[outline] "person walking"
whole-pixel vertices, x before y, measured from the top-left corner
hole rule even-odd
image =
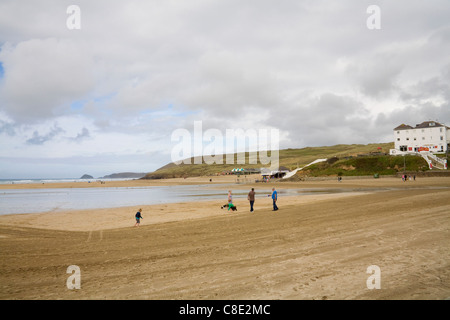
[[[272,187],[272,193],[273,207],[273,211],[277,211],[278,209],[276,202],[277,202],[277,192],[274,187],[273,189]]]
[[[255,200],[255,192],[253,187],[250,192],[248,194],[248,198],[250,205],[250,212],[253,212],[254,211],[253,207]]]
[[[140,223],[140,219],[143,219],[142,214],[141,216],[142,209],[139,209],[135,216],[136,220],[135,227],[139,227]]]

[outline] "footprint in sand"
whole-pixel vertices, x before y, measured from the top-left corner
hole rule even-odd
[[[88,237],[86,241],[86,242],[90,242],[92,238],[93,231],[89,231]],[[99,233],[99,241],[102,241],[103,239],[103,230],[100,230]]]

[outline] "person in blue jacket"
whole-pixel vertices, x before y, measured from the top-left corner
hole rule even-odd
[[[273,207],[273,211],[274,211],[278,210],[277,203],[276,205],[277,199],[277,192],[274,187],[273,189],[272,187],[272,193]]]

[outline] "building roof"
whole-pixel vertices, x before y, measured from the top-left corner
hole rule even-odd
[[[444,125],[439,123],[435,121],[426,121],[419,124],[417,124],[415,128],[422,128],[439,127],[444,127]]]
[[[445,127],[448,129],[450,129],[450,128],[436,121],[426,121],[419,124],[415,124],[417,125],[415,127],[409,126],[411,125],[402,124],[393,129],[395,130],[394,131],[400,130],[417,129],[427,128],[440,127]]]
[[[408,125],[402,124],[393,129],[396,130],[401,130],[412,129],[414,128]]]

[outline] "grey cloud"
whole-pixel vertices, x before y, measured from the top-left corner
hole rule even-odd
[[[403,63],[393,54],[382,54],[363,59],[359,62],[354,63],[347,67],[347,72],[353,80],[354,85],[359,87],[362,92],[366,95],[373,98],[385,98],[390,96],[398,87],[396,80],[404,68]]]
[[[269,108],[278,102],[277,90],[278,86],[272,75],[267,69],[262,62],[251,61],[251,55],[243,58],[236,54],[232,53],[214,54],[204,57],[200,63],[198,78],[199,85],[186,93],[181,98],[194,109],[203,110],[210,114],[227,118],[232,118],[240,114],[244,113],[246,109],[255,107],[260,108]]]
[[[0,102],[4,111],[18,123],[33,123],[52,118],[58,115],[63,114],[69,110],[71,103],[88,94],[93,85],[92,68],[92,62],[88,48],[81,44],[66,40],[58,39],[33,39],[23,41],[15,45],[7,43],[1,47],[0,56],[5,72],[0,87]]]
[[[419,105],[424,101],[429,100],[434,98],[438,98],[445,103],[450,104],[450,62],[446,67],[442,68],[442,70],[440,74],[429,79],[420,80],[414,84],[409,85],[402,88],[399,95],[402,100],[408,103]]]
[[[403,123],[408,124],[413,126],[424,121],[431,120],[437,121],[449,125],[450,123],[450,63],[443,68],[439,75],[426,79],[420,80],[402,88],[399,93],[399,107],[391,112],[386,112],[378,114],[375,123],[377,127],[384,128],[384,131],[389,130]]]
[[[399,75],[401,71],[401,67],[397,66],[392,66],[390,67],[385,64],[380,64],[380,65],[371,69],[365,69],[358,77],[362,87],[362,91],[366,94],[373,97],[378,98],[384,95],[389,95],[396,87],[395,82],[395,78]]]
[[[1,120],[0,121],[0,134],[5,133],[10,136],[12,136],[16,135],[16,132],[15,125],[9,122],[8,122]]]
[[[275,4],[271,1],[244,2],[238,1],[195,2],[170,4],[134,2],[119,4],[99,1],[94,4],[80,3],[84,25],[80,33],[54,32],[54,40],[37,39],[19,42],[13,50],[18,61],[23,61],[19,48],[25,46],[36,49],[36,59],[49,60],[72,82],[58,81],[53,72],[45,72],[46,77],[39,91],[33,91],[26,85],[19,91],[16,86],[19,81],[7,80],[3,93],[8,111],[15,116],[31,119],[47,118],[66,112],[68,108],[60,106],[98,90],[96,94],[114,91],[118,94],[105,108],[113,113],[111,117],[121,117],[125,114],[138,114],[143,110],[158,108],[170,101],[194,110],[204,110],[208,113],[218,115],[224,111],[237,112],[250,108],[275,108],[286,92],[299,88],[320,89],[322,85],[333,86],[349,80],[330,76],[330,67],[337,58],[344,56],[355,62],[354,82],[369,96],[380,97],[397,88],[396,80],[403,68],[397,55],[392,63],[388,55],[377,58],[366,54],[381,46],[388,49],[391,42],[401,39],[402,32],[409,34],[436,29],[434,25],[428,25],[432,19],[423,17],[425,25],[414,25],[401,29],[401,22],[391,19],[392,12],[406,18],[409,12],[420,15],[424,8],[418,1],[397,4],[385,3],[381,7],[387,23],[379,34],[368,31],[365,25],[367,3],[358,3],[343,0],[339,5],[322,2],[283,1]],[[34,78],[18,69],[12,70],[21,83],[28,84]],[[92,18],[105,7],[110,10],[96,23]],[[439,3],[426,10],[427,14],[437,16]],[[48,2],[53,15],[63,8],[55,3]],[[31,35],[30,26],[22,27],[22,38]],[[64,59],[52,59],[51,51],[59,52]],[[113,42],[104,36],[104,30],[115,35]],[[43,12],[29,9],[28,14],[37,11],[41,27]],[[49,25],[39,30],[45,35]],[[439,20],[433,23],[438,26],[446,20]],[[94,79],[87,71],[90,67],[93,71]],[[129,28],[122,28],[124,22],[129,24]],[[54,41],[64,36],[66,41]],[[47,53],[40,45],[49,47]],[[93,103],[92,111],[99,106]],[[442,32],[434,37],[442,37]],[[93,112],[92,117],[99,117]]]
[[[365,105],[361,102],[349,96],[325,93],[318,96],[310,95],[305,94],[301,101],[285,101],[281,108],[274,108],[271,112],[265,124],[271,126],[278,128],[288,134],[288,140],[281,143],[285,147],[314,146],[345,143],[363,143],[371,134],[369,129],[370,119],[370,115]]]
[[[335,1],[174,1],[80,2],[82,17],[82,30],[70,31],[65,28],[66,6],[59,1],[43,0],[16,4],[13,0],[0,3],[1,59],[5,71],[0,83],[0,105],[2,110],[18,127],[0,123],[3,134],[18,134],[22,124],[51,122],[57,116],[83,116],[91,123],[80,132],[70,130],[70,121],[64,122],[72,136],[63,141],[93,142],[91,124],[104,136],[110,133],[147,134],[150,145],[154,136],[170,139],[170,132],[181,127],[191,129],[194,120],[202,120],[205,128],[254,128],[275,127],[284,132],[282,145],[293,147],[342,143],[364,143],[378,140],[398,122],[418,122],[431,118],[448,119],[450,94],[449,25],[450,7],[447,0],[434,0],[424,5],[423,0],[380,2],[382,30],[371,31],[366,28],[367,8],[373,2],[349,0]],[[45,145],[59,134],[38,129],[26,138],[29,144]],[[393,111],[368,110],[372,101],[389,103]]]
[[[32,137],[26,140],[27,145],[28,144],[35,145],[41,145],[51,140],[56,136],[61,133],[65,131],[61,128],[56,126],[51,129],[49,133],[42,135],[37,131],[34,131]]]
[[[427,120],[433,120],[444,123],[449,126],[450,122],[450,103],[441,106],[437,106],[429,103],[418,106],[407,105],[400,109],[394,111],[386,115],[387,122],[393,124],[398,125],[402,123],[413,125],[420,123]]]
[[[90,137],[90,133],[88,129],[84,127],[83,127],[82,131],[74,137],[68,139],[75,142],[79,142],[78,143],[84,140],[85,139]]]
[[[374,122],[375,126],[379,132],[383,132],[388,141],[393,141],[392,130],[400,124],[407,124],[413,126],[427,120],[437,121],[448,126],[450,123],[450,104],[443,106],[435,106],[430,104],[419,106],[407,105],[400,109],[387,113],[379,113]]]

